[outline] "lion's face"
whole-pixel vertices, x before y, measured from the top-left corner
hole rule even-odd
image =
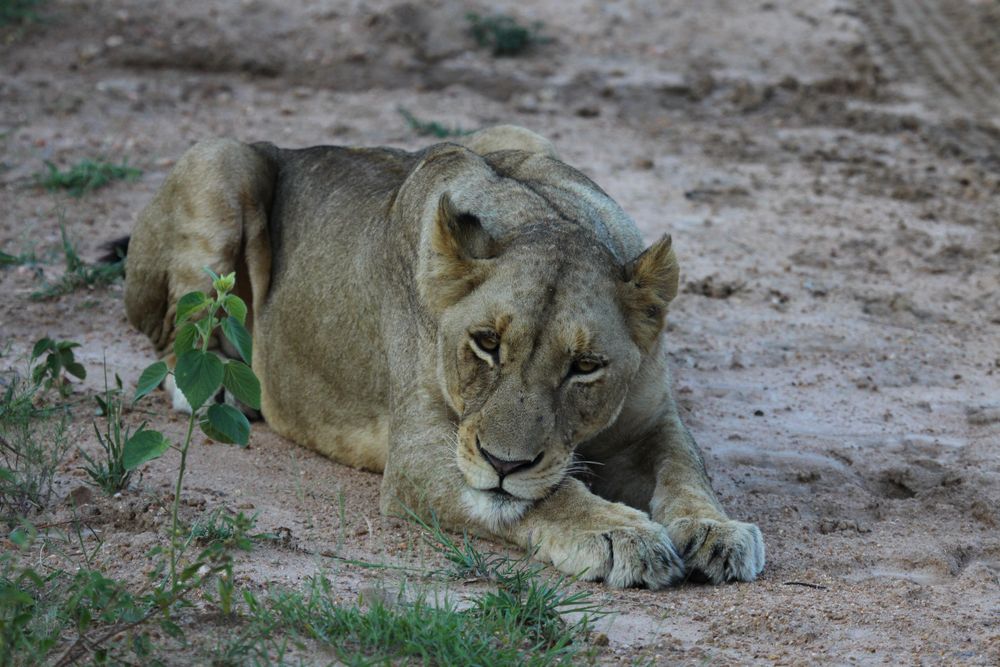
[[[471,290],[440,312],[436,373],[443,396],[458,419],[455,459],[468,487],[464,499],[474,515],[496,525],[517,519],[530,504],[548,495],[572,469],[574,448],[612,424],[619,414],[642,358],[644,339],[637,340],[636,317],[657,319],[656,334],[662,324],[662,311],[652,312],[653,304],[646,304],[642,312],[635,313],[626,267],[618,266],[608,250],[575,228],[549,223],[519,233],[516,244],[499,249],[480,242],[477,252],[485,257],[468,257],[467,275],[477,276]]]

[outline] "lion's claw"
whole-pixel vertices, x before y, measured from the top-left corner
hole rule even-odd
[[[753,524],[735,521],[718,521],[707,519],[682,518],[671,521],[667,529],[685,564],[690,581],[718,584],[733,581],[753,581],[763,568],[765,560],[765,548],[760,530]]]

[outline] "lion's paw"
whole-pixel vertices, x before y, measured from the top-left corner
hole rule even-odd
[[[588,531],[582,536],[578,536],[576,543],[551,550],[550,554],[553,564],[561,570],[573,574],[580,574],[584,580],[603,581],[612,587],[645,587],[651,589],[660,589],[677,583],[683,578],[684,570],[683,562],[677,554],[664,527],[649,521],[648,525],[615,527],[602,531]]]
[[[753,581],[764,567],[765,551],[762,535],[757,526],[739,521],[717,521],[709,519],[682,518],[672,521],[667,527],[671,540],[678,550],[686,566],[689,580],[716,584],[733,581]]]

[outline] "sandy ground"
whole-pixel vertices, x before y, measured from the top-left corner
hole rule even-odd
[[[768,565],[757,583],[651,592],[582,585],[618,614],[601,622],[610,639],[601,661],[649,659],[669,664],[997,664],[1000,660],[1000,3],[993,0],[655,1],[496,3],[492,7],[544,25],[552,40],[521,58],[493,59],[466,35],[465,4],[289,0],[134,2],[46,2],[44,24],[0,30],[0,246],[9,252],[57,249],[60,220],[90,259],[104,240],[126,233],[178,155],[198,139],[219,134],[298,147],[320,143],[422,146],[395,109],[470,129],[504,121],[522,124],[552,138],[567,161],[588,173],[629,211],[649,239],[670,230],[682,265],[683,287],[667,328],[677,392],[723,501],[734,517],[759,523],[768,545]],[[378,477],[329,463],[257,426],[249,450],[198,444],[192,456],[185,511],[190,518],[219,505],[259,512],[259,527],[289,535],[287,545],[262,547],[241,564],[241,581],[252,588],[331,571],[345,602],[379,578],[328,556],[433,566],[412,527],[377,514]],[[0,272],[0,346],[11,345],[0,364],[23,367],[30,344],[42,335],[79,340],[90,375],[79,397],[100,388],[102,358],[129,383],[151,359],[152,349],[124,321],[120,285],[40,303],[27,299],[40,277],[25,267]],[[162,520],[176,461],[169,456],[150,465],[132,489],[117,501],[93,497],[90,521],[105,541],[99,558],[121,576],[139,575]],[[44,159],[64,165],[95,156],[130,160],[145,176],[76,200],[32,186]],[[73,456],[61,473],[56,494],[63,499],[84,483]],[[85,408],[75,429],[82,447],[94,447]],[[179,435],[178,418],[153,416],[151,425]],[[59,263],[44,266],[44,278],[58,276]]]

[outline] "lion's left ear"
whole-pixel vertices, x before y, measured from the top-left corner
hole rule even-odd
[[[475,215],[458,209],[447,192],[440,197],[434,219],[430,227],[430,256],[420,279],[423,296],[430,306],[438,312],[454,304],[475,289],[486,277],[489,261],[496,254],[496,244]]]
[[[634,341],[645,351],[650,351],[662,330],[668,305],[677,294],[679,281],[679,269],[669,235],[664,235],[624,268],[624,282],[618,287],[624,313]]]

